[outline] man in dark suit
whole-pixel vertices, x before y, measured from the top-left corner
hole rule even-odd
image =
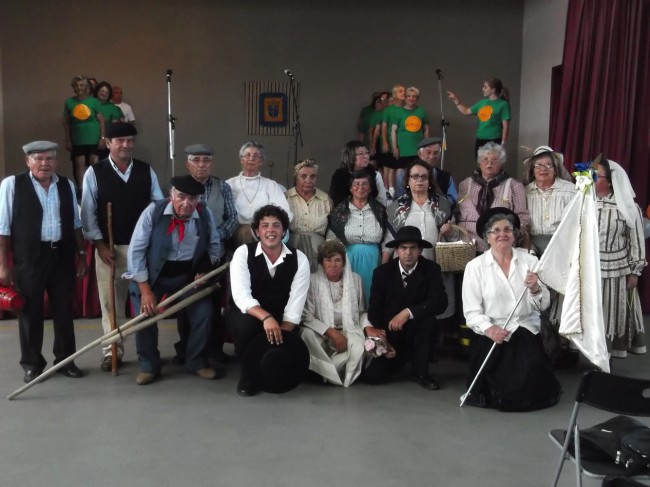
[[[377,383],[385,381],[388,375],[400,369],[407,361],[411,362],[410,378],[426,389],[437,390],[440,386],[436,379],[429,374],[429,367],[431,344],[431,335],[436,323],[435,315],[439,314],[446,308],[447,298],[442,280],[440,267],[435,263],[421,256],[422,248],[431,248],[431,243],[422,239],[420,230],[412,226],[404,226],[398,231],[394,240],[387,245],[395,248],[398,258],[378,267],[373,274],[368,314],[370,325],[365,328],[366,336],[378,336],[384,338],[395,348],[396,354],[394,358],[381,357],[373,359],[362,375],[367,382]]]

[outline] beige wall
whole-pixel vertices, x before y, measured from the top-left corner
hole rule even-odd
[[[3,115],[0,130],[4,137],[5,175],[22,169],[21,144],[34,139],[64,140],[60,119],[64,99],[72,94],[69,83],[72,76],[83,73],[121,85],[134,109],[139,133],[136,156],[153,164],[162,180],[167,181],[171,171],[165,164],[167,132],[165,70],[173,69],[172,108],[177,119],[177,172],[182,169],[180,158],[184,145],[201,141],[217,146],[217,175],[230,177],[238,170],[237,149],[247,139],[243,83],[256,80],[285,81],[283,69],[291,67],[301,85],[301,114],[304,144],[298,155],[318,158],[322,167],[321,187],[327,188],[330,174],[338,166],[341,146],[355,135],[355,118],[374,90],[390,88],[396,81],[421,88],[421,104],[429,111],[434,133],[439,132],[439,105],[435,68],[444,70],[444,89],[452,89],[470,104],[479,99],[482,79],[496,75],[511,89],[513,113],[519,113],[523,3],[510,0],[437,0],[410,5],[380,0],[300,2],[296,0],[256,1],[161,0],[157,1],[90,1],[34,0],[27,2],[0,0],[0,20]],[[447,165],[459,179],[469,174],[473,164],[474,118],[461,116],[449,101],[444,105],[450,126]],[[259,137],[276,164],[273,177],[286,183],[291,137]],[[515,116],[509,148],[512,152],[518,145],[519,122]],[[62,172],[71,174],[65,154],[61,159]]]
[[[533,149],[539,146],[548,144],[550,112],[551,78],[551,71],[553,67],[562,63],[564,37],[568,0],[526,0],[524,11],[522,53],[522,71],[520,92],[527,95],[521,98],[518,160],[520,161],[530,153],[525,147]],[[521,164],[518,173],[521,174]]]

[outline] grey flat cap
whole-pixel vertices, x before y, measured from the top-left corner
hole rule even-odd
[[[56,150],[58,149],[58,144],[50,141],[34,141],[27,144],[22,147],[25,154],[28,155],[32,153],[39,152],[44,152]]]
[[[185,150],[186,155],[214,155],[214,150],[211,146],[203,144],[194,144],[186,147]]]
[[[430,138],[425,138],[421,140],[418,144],[418,149],[420,149],[431,145],[438,144],[442,145],[442,139],[438,137],[428,137]]]

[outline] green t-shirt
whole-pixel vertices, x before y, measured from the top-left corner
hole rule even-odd
[[[371,106],[365,106],[361,111],[359,117],[359,124],[357,128],[359,132],[367,135],[370,125],[369,126],[370,120],[374,112],[374,108]]]
[[[105,127],[109,124],[113,122],[117,122],[124,118],[124,114],[120,108],[112,103],[109,102],[103,103],[100,102],[98,111],[103,115],[104,119]]]
[[[392,151],[392,141],[391,134],[392,126],[396,121],[402,107],[394,105],[389,105],[383,109],[381,113],[381,122],[386,123],[387,127],[386,136],[387,134],[388,141],[387,141],[390,148]]]
[[[66,99],[64,106],[64,112],[69,118],[71,143],[73,146],[88,145],[97,145],[100,137],[100,126],[97,117],[99,110],[100,102],[95,98],[90,96],[81,101],[73,97]]]
[[[418,144],[424,137],[424,131],[425,127],[429,122],[426,112],[423,108],[418,106],[411,110],[401,107],[398,108],[397,115],[392,125],[397,125],[397,142],[400,157],[408,157],[417,155],[418,149]]]
[[[478,139],[497,139],[502,137],[502,121],[511,119],[509,104],[507,101],[500,98],[493,100],[485,98],[478,102],[470,108],[471,112],[476,115],[478,119],[476,137]]]

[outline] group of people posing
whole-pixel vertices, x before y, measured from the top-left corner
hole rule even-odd
[[[381,173],[370,162],[373,151],[363,140],[347,142],[327,193],[318,188],[318,163],[311,159],[300,160],[294,167],[295,185],[288,190],[261,174],[267,151],[255,140],[243,144],[239,152],[241,173],[225,181],[212,175],[213,148],[199,143],[185,148],[188,175],[172,178],[169,198],[164,198],[155,173],[150,165],[132,158],[137,131],[132,124],[119,121],[103,127],[107,155],[84,172],[80,212],[75,201],[75,185],[56,173],[57,145],[39,140],[24,146],[28,172],[5,178],[0,187],[0,284],[14,284],[28,303],[19,315],[22,366],[26,383],[38,376],[47,364],[42,354],[44,290],[48,292],[54,324],[54,363],[67,358],[75,349],[70,298],[74,281],[89,271],[84,239],[93,243],[104,332],[110,331],[109,313],[110,273],[113,266],[116,276],[117,313],[123,321],[128,296],[134,312],[156,316],[161,296],[175,292],[227,260],[231,268],[220,293],[196,300],[179,313],[175,361],[203,379],[215,379],[228,356],[222,352],[226,329],[232,338],[242,371],[236,392],[247,397],[259,391],[284,392],[298,385],[309,368],[329,383],[348,386],[358,379],[380,384],[402,370],[424,389],[437,390],[441,383],[430,371],[432,339],[438,321],[454,316],[456,297],[453,274],[440,271],[433,249],[438,241],[472,240],[479,255],[467,265],[462,283],[462,310],[472,332],[469,383],[494,342],[500,344],[467,403],[507,410],[527,410],[556,404],[561,390],[540,339],[540,314],[561,299],[531,272],[576,192],[560,154],[542,145],[525,162],[527,169],[523,185],[504,171],[505,147],[491,140],[477,147],[477,169],[457,186],[450,172],[441,170],[442,140],[422,135],[414,142],[415,154],[405,163],[400,195],[387,190]],[[613,356],[646,352],[636,281],[645,264],[641,219],[626,172],[615,162],[602,158],[598,164],[596,187],[600,225],[603,299],[607,338]],[[135,381],[143,386],[157,380],[162,370],[156,324],[137,332],[135,339],[140,369]],[[505,321],[522,291],[527,297],[504,330]],[[101,370],[111,371],[112,348],[103,349]],[[58,371],[70,377],[83,376],[73,361]],[[124,351],[122,342],[115,351],[119,363]]]

